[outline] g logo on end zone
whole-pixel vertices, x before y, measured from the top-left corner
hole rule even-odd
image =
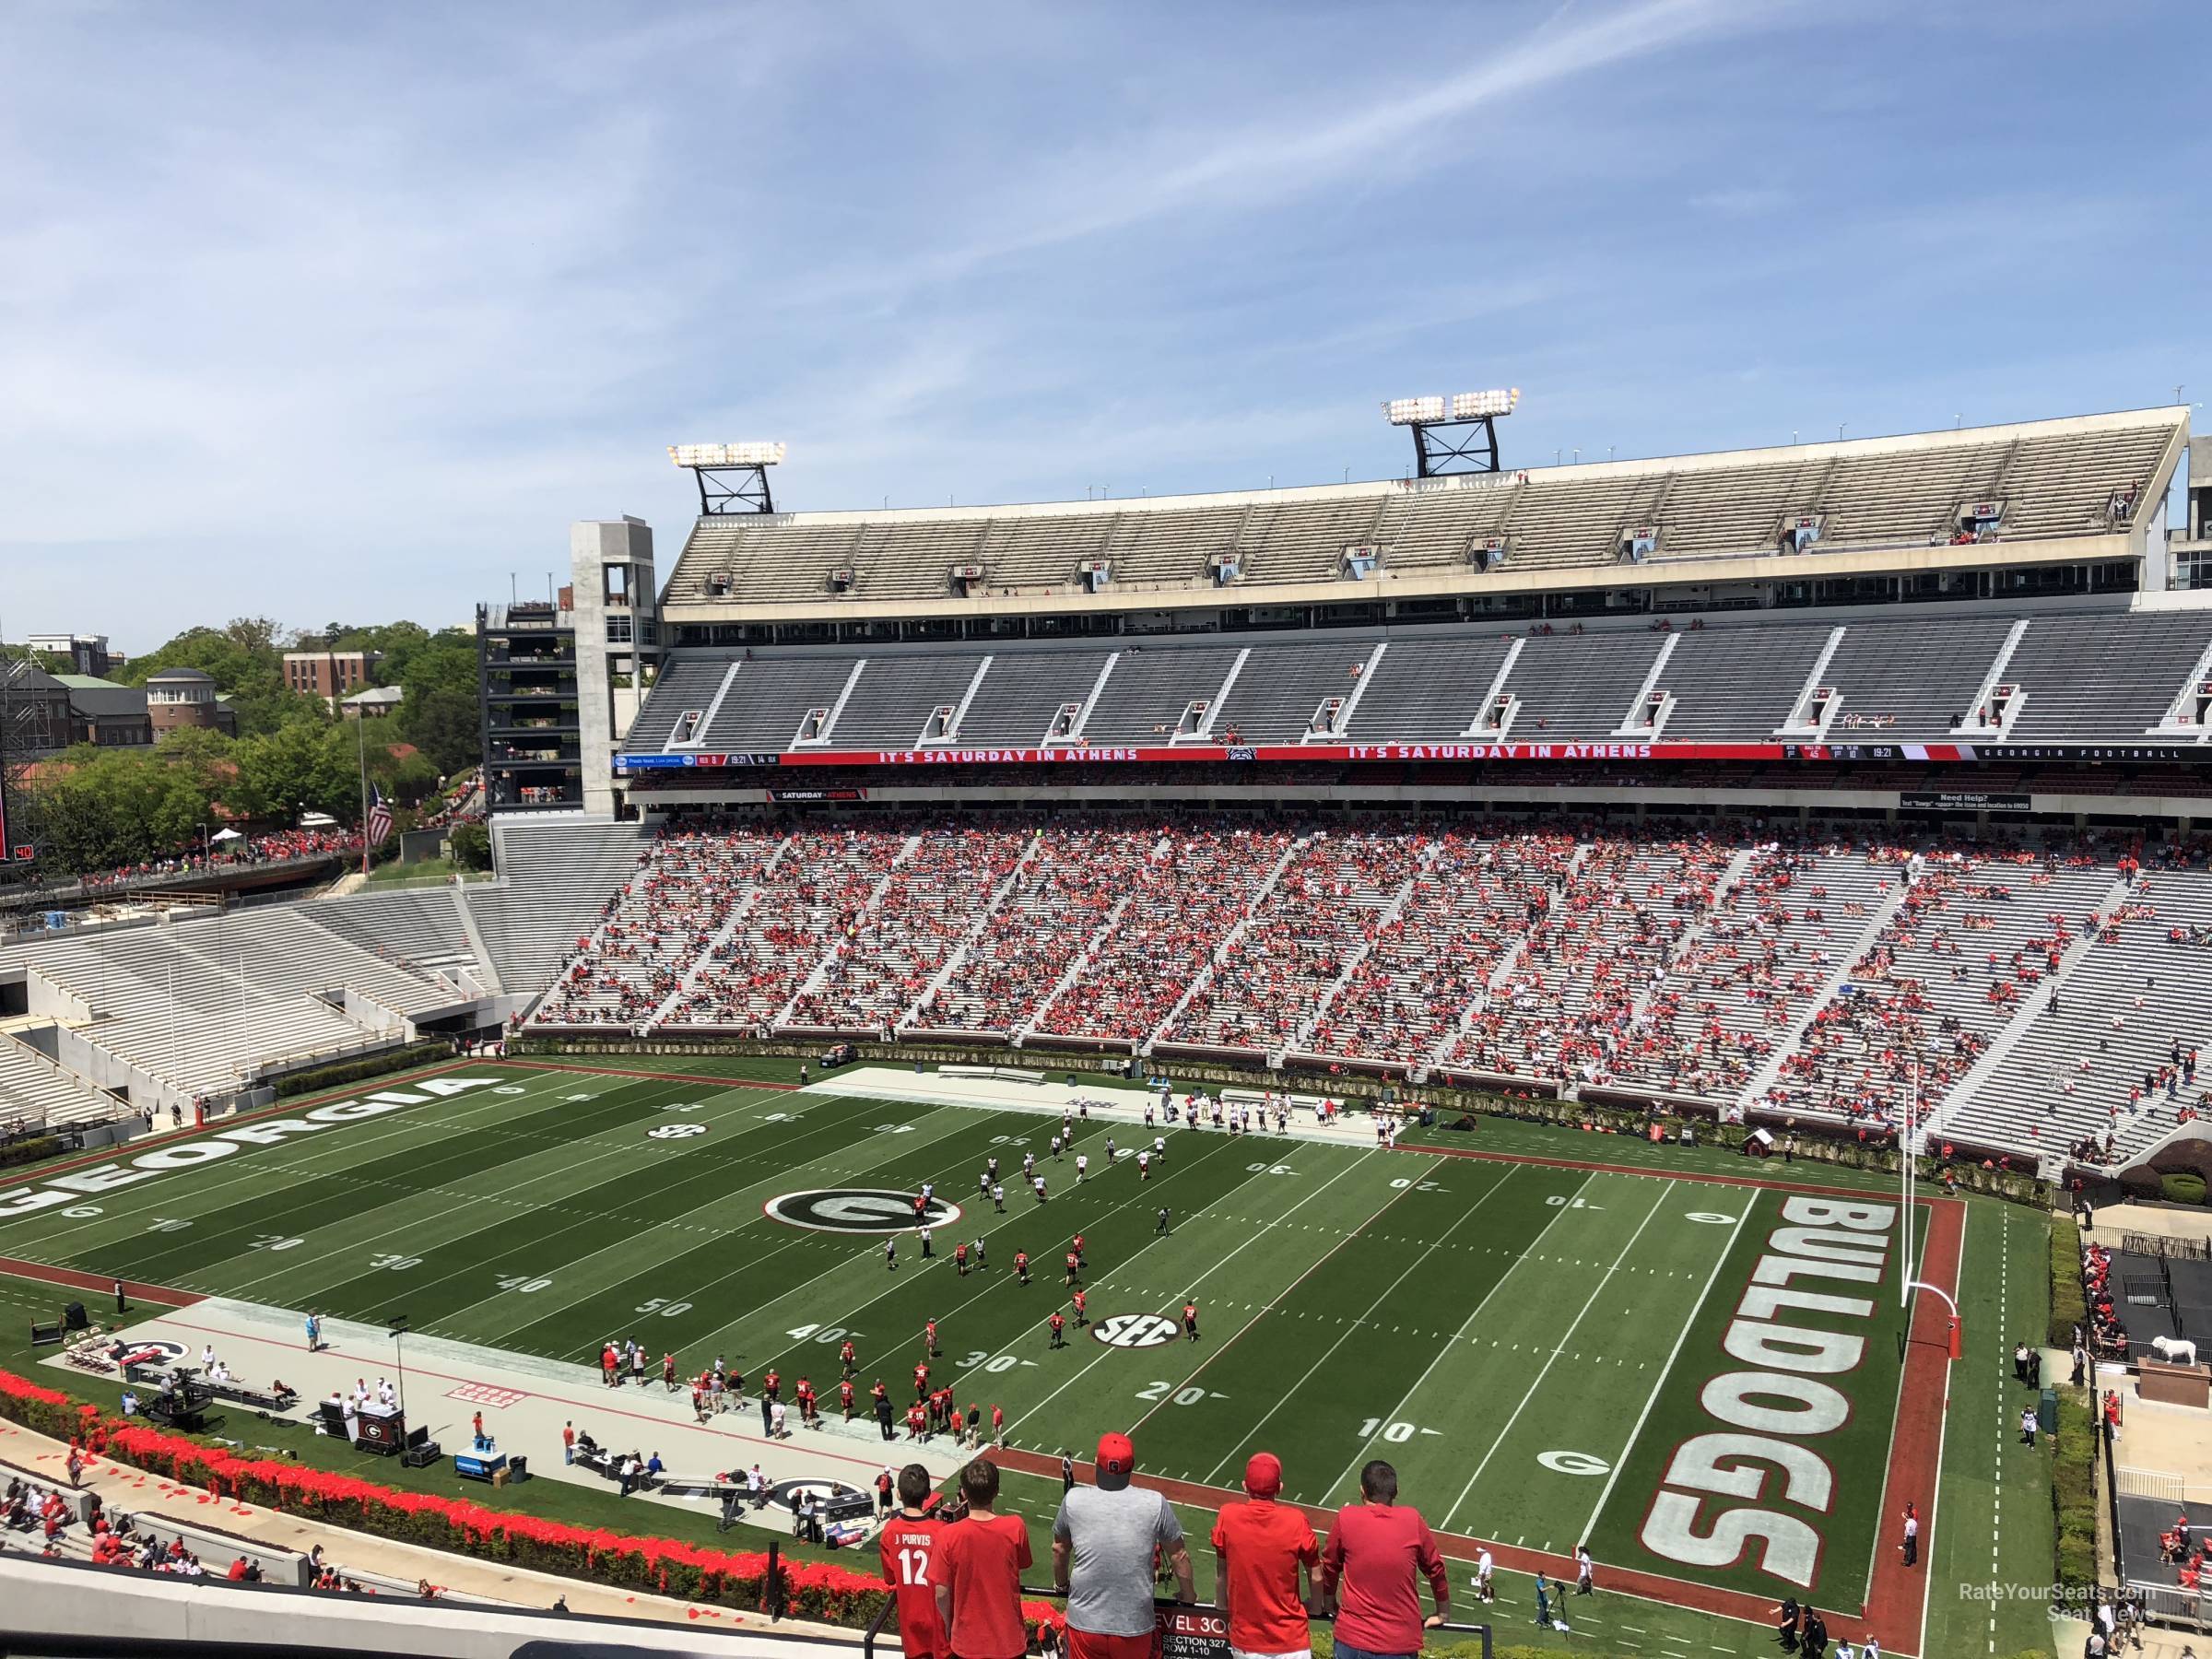
[[[1089,1332],[1094,1339],[1112,1347],[1129,1349],[1144,1348],[1172,1343],[1182,1333],[1176,1322],[1160,1315],[1147,1313],[1124,1313],[1112,1315],[1092,1324]]]
[[[880,1234],[904,1231],[924,1224],[936,1229],[958,1221],[963,1214],[961,1206],[933,1196],[923,1214],[917,1216],[913,1193],[895,1189],[836,1187],[789,1193],[768,1201],[762,1208],[769,1218],[797,1228],[853,1234]]]

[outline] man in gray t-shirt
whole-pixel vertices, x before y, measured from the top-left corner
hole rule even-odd
[[[1166,1500],[1158,1493],[1131,1486],[1135,1449],[1126,1435],[1108,1432],[1098,1443],[1095,1487],[1076,1487],[1065,1493],[1053,1524],[1054,1585],[1068,1592],[1067,1615],[1071,1659],[1123,1659],[1112,1641],[1086,1642],[1086,1637],[1150,1640],[1156,1625],[1153,1596],[1154,1551],[1159,1550],[1174,1569],[1179,1601],[1194,1600],[1193,1567],[1181,1524]]]

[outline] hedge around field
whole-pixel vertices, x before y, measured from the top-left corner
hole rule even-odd
[[[245,1458],[133,1418],[104,1417],[99,1407],[0,1370],[0,1416],[57,1441],[78,1439],[96,1455],[206,1490],[211,1494],[394,1540],[626,1589],[747,1609],[763,1609],[768,1583],[766,1554],[728,1552],[670,1539],[639,1536],[495,1510],[471,1501],[389,1488],[358,1477],[275,1459]],[[778,1564],[785,1615],[819,1622],[865,1629],[883,1607],[888,1593],[877,1575],[830,1563],[784,1559]],[[1062,1622],[1056,1608],[1031,1601],[1023,1607],[1030,1625]]]
[[[1494,1116],[1611,1135],[1642,1135],[1649,1121],[1641,1109],[1604,1105],[1537,1093],[1521,1095],[1429,1083],[1411,1091],[1444,1123],[1460,1116]],[[814,1060],[824,1041],[784,1038],[635,1038],[610,1031],[554,1036],[511,1033],[505,1050],[512,1056],[573,1054],[641,1057],[660,1053],[691,1055],[765,1055]],[[1016,1065],[1048,1073],[1119,1072],[1128,1056],[934,1042],[892,1043],[856,1041],[857,1058],[910,1066],[917,1063]],[[1379,1100],[1384,1087],[1409,1088],[1380,1077],[1290,1071],[1254,1071],[1216,1062],[1164,1058],[1148,1063],[1195,1082],[1328,1095],[1362,1108]],[[1799,1124],[1797,1160],[1894,1175],[1900,1168],[1899,1153],[1830,1134],[1830,1125]],[[2051,1184],[2027,1173],[1990,1169],[1961,1159],[1949,1167],[1962,1192],[1994,1195],[2046,1211],[2054,1197]],[[1687,1114],[1703,1145],[1739,1152],[1752,1125],[1728,1124],[1695,1112]],[[1945,1166],[1924,1155],[1918,1161],[1918,1177],[1932,1184],[1941,1182]]]
[[[2058,1418],[2052,1486],[2054,1525],[2054,1580],[2062,1592],[2092,1588],[2098,1581],[2097,1537],[2097,1505],[2094,1468],[2097,1448],[2097,1430],[2087,1392],[2062,1385],[2057,1391]]]
[[[281,1099],[343,1088],[350,1084],[428,1065],[452,1056],[451,1046],[441,1041],[421,1041],[340,1063],[288,1074],[273,1083],[276,1097]]]
[[[2053,1218],[2050,1246],[2050,1315],[2046,1346],[2070,1352],[2077,1325],[2087,1326],[2087,1309],[2082,1281],[2081,1241],[2078,1225],[2071,1219]]]
[[[2203,1205],[2206,1200],[2207,1184],[2204,1175],[2192,1171],[2179,1171],[2161,1174],[2159,1180],[2161,1195],[2166,1201],[2180,1204]]]
[[[64,1145],[60,1138],[50,1135],[41,1135],[19,1140],[0,1147],[0,1167],[39,1161],[54,1156],[63,1150]]]

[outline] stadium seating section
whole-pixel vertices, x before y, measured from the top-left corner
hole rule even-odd
[[[948,1034],[1047,1053],[1056,1046],[1386,1072],[1395,1077],[1685,1101],[1771,1121],[1892,1126],[1913,1098],[1935,1133],[2037,1162],[2094,1137],[2123,1155],[2152,1146],[2200,1109],[2192,1055],[2212,1016],[2212,877],[2202,849],[2169,851],[2138,868],[2122,842],[1913,842],[1389,817],[1385,815],[1059,813],[1047,819],[881,814],[856,820],[675,819],[589,927],[528,1023],[533,1030],[929,1038]]]
[[[1997,613],[1979,606],[1868,618],[1790,617],[1568,629],[1455,625],[1129,643],[1112,649],[1018,643],[993,650],[809,648],[679,653],[650,697],[624,746],[627,754],[1041,747],[1475,741],[1725,743],[1926,741],[2138,742],[2161,728],[2188,742],[2202,735],[2187,694],[2212,671],[2212,610]],[[1802,724],[1812,691],[1827,688],[1834,710],[1818,735]],[[1508,724],[1485,720],[1501,697],[1513,700]],[[1645,712],[1664,694],[1667,712],[1654,727]]]
[[[1245,590],[1340,581],[1347,547],[1372,549],[1383,576],[1471,574],[1470,547],[1501,538],[1512,571],[1559,571],[1616,566],[1630,531],[1658,530],[1647,562],[1725,570],[1726,561],[1776,553],[1786,524],[1818,514],[1821,553],[1921,547],[1959,535],[1962,511],[1981,501],[2003,506],[1988,538],[2016,544],[2111,533],[2115,495],[2136,500],[2171,463],[2181,425],[2174,411],[2147,411],[1894,439],[1503,474],[1403,489],[1394,481],[1252,493],[1002,508],[706,517],[698,522],[664,597],[665,605],[729,604],[798,608],[836,600],[887,602],[942,599],[954,591],[954,571],[980,567],[983,577],[962,584],[968,595],[1080,594],[1089,565],[1105,560],[1115,591],[1203,592],[1222,555],[1233,561]]]

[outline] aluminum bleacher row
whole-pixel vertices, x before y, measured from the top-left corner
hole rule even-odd
[[[1915,1086],[1929,1123],[1961,1140],[2040,1162],[2093,1133],[2126,1158],[2170,1134],[2212,1099],[2173,1060],[2212,1032],[2212,877],[2200,849],[2128,880],[2114,845],[1915,843],[1445,823],[1384,815],[1265,818],[1132,810],[978,822],[906,814],[799,821],[678,819],[668,824],[527,1020],[532,1029],[967,1038],[1037,1050],[1064,1046],[1372,1069],[1412,1079],[1478,1079],[1556,1090],[1671,1098],[1798,1121],[1890,1124]]]
[[[1721,621],[1693,629],[1619,628],[1533,634],[1500,624],[1250,636],[1068,649],[1030,643],[992,650],[794,648],[677,654],[623,745],[625,754],[1000,747],[1477,741],[1719,742],[1942,740],[2138,743],[2152,731],[2192,743],[2206,735],[2190,693],[2212,674],[2212,607],[1987,615],[1983,613]],[[1818,689],[1830,691],[1825,725],[1807,725]],[[1656,698],[1666,709],[1654,726],[1647,711]]]
[[[0,950],[0,974],[23,977],[29,1017],[15,1034],[0,1033],[0,1129],[29,1124],[68,1126],[208,1096],[228,1096],[266,1074],[406,1041],[419,1034],[415,1021],[487,1010],[494,994],[530,998],[549,984],[612,895],[636,872],[647,829],[575,814],[493,823],[501,872],[497,882],[369,892],[295,905],[268,905],[144,925],[119,925],[43,939],[31,935]]]
[[[1468,571],[1471,546],[1502,537],[1513,570],[1562,571],[1616,565],[1630,531],[1657,529],[1648,563],[1719,561],[1775,554],[1786,523],[1817,515],[1822,552],[1918,546],[1951,539],[1972,503],[2002,505],[1991,538],[2017,543],[2111,533],[2115,496],[2146,500],[2177,451],[2178,412],[2149,410],[1949,432],[1501,474],[1480,488],[1403,488],[1394,481],[1237,494],[976,509],[712,516],[698,521],[664,598],[671,606],[714,602],[794,607],[827,599],[886,602],[941,598],[953,591],[956,569],[984,572],[962,584],[970,596],[1082,592],[1090,564],[1105,560],[1115,589],[1204,590],[1219,557],[1232,559],[1242,589],[1339,580],[1347,548],[1372,549],[1385,575]]]

